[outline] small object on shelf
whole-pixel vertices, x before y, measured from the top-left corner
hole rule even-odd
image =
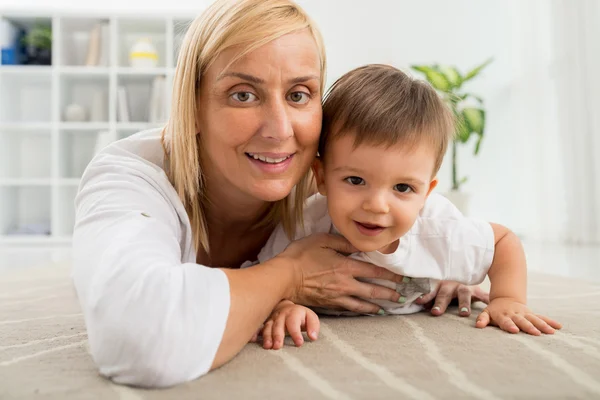
[[[149,38],[142,38],[135,42],[130,51],[129,55],[130,65],[135,68],[153,68],[157,66],[158,62],[158,53],[155,47],[152,43]]]
[[[149,122],[154,123],[165,122],[166,118],[166,111],[165,113],[166,103],[165,92],[166,80],[164,76],[156,76],[153,81],[151,95],[149,105]]]
[[[52,55],[52,31],[50,27],[40,24],[30,29],[23,38],[23,41],[26,46],[26,50],[27,58],[25,64],[34,65],[51,65]]]
[[[15,26],[6,19],[0,19],[0,60],[2,65],[14,65],[18,64],[17,59],[17,49],[16,44],[18,32]]]
[[[64,114],[64,120],[67,122],[82,122],[86,121],[86,111],[84,107],[78,104],[74,103],[66,106]]]
[[[91,95],[92,99],[92,103],[90,111],[90,121],[98,122],[102,122],[107,120],[106,106],[107,105],[104,91],[99,89],[94,91]]]
[[[129,113],[129,108],[127,98],[127,92],[124,86],[119,86],[117,92],[117,114],[119,122],[130,122]]]
[[[101,25],[102,24],[98,23],[91,29],[89,38],[88,45],[87,53],[85,63],[86,66],[97,66],[99,63],[101,47]]]
[[[19,225],[15,227],[7,232],[8,235],[51,235],[50,222],[41,222],[39,223],[27,223]]]

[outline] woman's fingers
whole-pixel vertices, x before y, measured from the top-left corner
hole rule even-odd
[[[273,326],[273,345],[272,349],[277,350],[284,346],[283,345],[285,337],[285,328],[286,314],[281,313],[276,316]]]
[[[351,295],[362,298],[368,300],[387,300],[393,302],[400,302],[402,296],[397,292],[393,289],[388,288],[383,286],[372,283],[365,283],[357,281],[356,284],[356,289],[353,289]]]
[[[471,297],[472,293],[470,287],[463,285],[459,285],[457,291],[459,306],[459,316],[466,317],[470,316],[471,310],[471,302],[472,298]]]
[[[272,331],[273,326],[273,322],[274,321],[270,320],[265,323],[262,333],[263,339],[263,348],[268,350],[272,348],[273,344]]]
[[[402,283],[403,279],[403,276],[394,273],[385,268],[376,266],[372,264],[365,262],[349,258],[345,258],[348,265],[349,270],[352,277],[367,278],[379,279],[391,281],[395,283]]]
[[[442,283],[438,291],[437,296],[435,299],[435,303],[431,310],[431,314],[435,316],[440,316],[445,312],[453,297],[456,286],[453,281],[446,284]]]
[[[285,326],[292,339],[297,347],[300,347],[304,342],[301,328],[303,324],[303,312],[293,312],[285,319]]]
[[[318,240],[320,244],[324,247],[332,249],[340,253],[347,255],[353,253],[358,252],[358,249],[351,245],[349,241],[343,237],[338,235],[328,234],[322,233],[324,234],[316,234],[313,236],[318,236]]]
[[[338,298],[337,305],[342,308],[356,313],[363,314],[382,314],[384,313],[380,306],[360,299],[349,296]]]
[[[416,303],[421,305],[425,305],[433,301],[437,295],[440,285],[437,285],[434,289],[434,290],[429,293],[423,295],[419,297],[416,301]]]

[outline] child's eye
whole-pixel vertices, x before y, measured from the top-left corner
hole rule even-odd
[[[413,190],[409,185],[405,184],[396,184],[394,188],[395,190],[401,193],[408,193]]]
[[[235,100],[242,103],[248,103],[254,100],[256,100],[256,95],[250,92],[245,92],[241,91],[243,92],[237,92],[232,94],[231,97]]]
[[[345,177],[345,181],[352,185],[362,185],[364,184],[364,180],[362,178],[355,176],[351,176],[346,178]]]

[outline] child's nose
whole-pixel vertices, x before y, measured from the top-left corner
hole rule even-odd
[[[363,206],[363,210],[374,213],[389,213],[389,206],[384,193],[376,192],[371,194],[370,194],[368,198],[364,201]]]

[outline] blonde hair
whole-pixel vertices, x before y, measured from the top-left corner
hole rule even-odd
[[[209,255],[209,243],[207,221],[205,212],[206,200],[200,148],[201,139],[197,132],[196,119],[198,108],[198,94],[202,76],[222,52],[234,46],[240,46],[240,51],[230,64],[252,51],[284,35],[306,29],[313,36],[320,54],[321,70],[321,94],[324,88],[326,63],[323,40],[313,21],[298,5],[288,0],[218,0],[190,24],[181,46],[174,79],[170,117],[162,134],[166,171],[169,178],[185,207],[191,223],[196,250],[203,248]],[[302,206],[308,194],[312,175],[309,170],[286,198],[275,202],[260,225],[282,223],[287,234],[291,235],[302,220]]]
[[[323,104],[323,121],[318,153],[323,159],[328,144],[337,137],[354,134],[354,146],[359,146],[362,142],[377,145],[392,146],[400,143],[407,146],[413,146],[425,142],[433,147],[436,153],[433,175],[437,173],[440,167],[448,145],[455,133],[455,121],[454,114],[433,88],[427,82],[414,79],[392,66],[376,64],[371,64],[350,71],[337,80],[328,91]]]

